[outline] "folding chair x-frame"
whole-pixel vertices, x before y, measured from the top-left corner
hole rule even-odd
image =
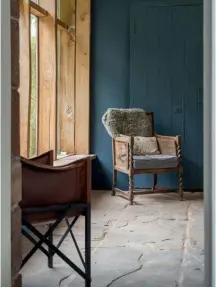
[[[61,205],[41,207],[32,208],[28,208],[22,209],[22,222],[23,226],[22,230],[22,234],[35,245],[31,250],[25,257],[22,262],[22,268],[31,257],[38,249],[46,255],[48,259],[48,267],[53,269],[53,256],[56,254],[81,276],[81,277],[85,279],[85,286],[90,288],[91,284],[91,228],[91,219],[90,204],[86,203],[75,203],[68,205]],[[64,240],[69,232],[74,243],[82,263],[84,267],[84,272],[65,255],[59,249]],[[80,215],[85,215],[85,262],[84,260],[74,235],[72,231],[72,228],[78,219]],[[30,220],[33,214],[35,219],[37,216],[36,215],[46,214],[52,212],[59,216],[55,220],[52,224],[49,224],[49,228],[45,234],[43,234],[36,229],[32,224]],[[64,234],[57,245],[56,247],[53,243],[53,232],[56,228],[63,220],[66,222],[67,228]],[[70,224],[68,217],[66,216],[69,215],[74,211],[79,211],[79,213],[75,213],[75,216]],[[34,240],[36,239],[30,235],[29,231],[37,237],[40,241]],[[47,250],[41,245],[45,244],[48,248]]]

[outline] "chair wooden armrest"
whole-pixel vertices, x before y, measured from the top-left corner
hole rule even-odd
[[[159,148],[161,154],[170,155],[174,155],[180,157],[181,155],[181,136],[171,136],[159,135],[154,133],[154,135],[157,139]]]
[[[22,158],[21,160],[22,166],[22,200],[20,203],[21,208],[55,205],[69,204],[73,202],[82,202],[89,203],[91,195],[91,159],[87,158],[79,160],[71,164],[67,164],[62,166],[55,166],[44,164],[35,160]],[[40,160],[44,157],[40,158]]]

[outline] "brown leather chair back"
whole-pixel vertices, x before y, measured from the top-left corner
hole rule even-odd
[[[75,202],[90,202],[91,194],[91,162],[90,158],[83,159],[67,165],[54,167],[51,162],[53,162],[53,152],[50,151],[37,157],[30,159],[21,158],[22,168],[22,200],[20,203],[21,208],[55,205],[69,204]]]

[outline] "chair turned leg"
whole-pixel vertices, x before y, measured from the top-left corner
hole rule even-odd
[[[155,191],[155,188],[157,184],[157,174],[154,174],[153,177],[153,184],[152,191]]]
[[[134,193],[134,176],[133,174],[129,174],[129,195],[130,205],[133,205]]]
[[[182,167],[180,167],[179,170],[179,193],[180,201],[183,201],[183,178]]]
[[[53,255],[52,250],[49,246],[48,248],[48,254],[49,252],[48,261],[48,266],[49,268],[53,268]],[[53,243],[53,232],[51,232],[48,237],[48,239],[52,245]],[[49,225],[49,229],[50,229],[52,225],[50,223]]]
[[[116,192],[115,191],[117,180],[117,172],[114,168],[113,171],[113,182],[112,191],[111,195],[114,196],[115,196]]]

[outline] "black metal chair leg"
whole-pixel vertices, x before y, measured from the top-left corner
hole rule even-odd
[[[77,251],[81,261],[85,269],[85,263],[82,255],[76,240],[73,234],[72,230],[70,226],[69,220],[66,218],[65,219],[66,223],[68,227],[70,233],[73,241],[75,245]]]
[[[86,267],[85,265],[86,276],[85,283],[85,287],[91,287],[91,210],[89,205],[86,209],[85,218],[85,259]]]
[[[64,254],[55,246],[49,242],[46,237],[37,230],[34,226],[29,223],[25,221],[25,224],[29,230],[37,236],[40,240],[41,241],[49,247],[50,246],[54,254],[56,254],[64,261],[73,269],[83,278],[86,279],[86,274],[76,265]]]
[[[49,255],[48,258],[48,266],[49,268],[53,268],[53,253],[51,248],[50,247],[49,245],[48,250]],[[52,230],[49,234],[48,239],[52,245],[53,243],[53,233]],[[50,223],[49,225],[49,229],[50,229],[52,225]]]
[[[22,267],[38,249],[42,251],[48,258],[48,267],[53,269],[53,258],[55,254],[56,254],[76,272],[85,280],[85,287],[91,287],[91,223],[91,208],[90,204],[76,203],[69,206],[63,207],[55,206],[51,207],[47,207],[46,206],[46,211],[40,211],[45,209],[45,208],[41,207],[25,209],[25,213],[22,218],[22,222],[25,227],[29,230],[27,231],[23,229],[22,230],[23,235],[27,237],[35,246],[31,250],[25,257],[22,262]],[[63,213],[56,220],[54,223],[49,225],[47,232],[43,234],[36,229],[33,224],[25,220],[25,214],[28,216],[28,214],[33,213],[46,212],[49,211],[60,211]],[[66,237],[70,233],[81,259],[84,265],[85,271],[82,270],[74,263],[64,254],[59,250],[59,248]],[[73,227],[80,215],[85,216],[85,264],[82,256],[75,238],[71,229]],[[56,247],[53,243],[53,232],[55,229],[65,217],[68,211],[80,208],[83,212],[76,216],[71,223],[66,219],[67,225],[68,227],[65,233],[62,237]],[[33,233],[39,240],[35,240],[29,233],[29,232]],[[42,246],[44,243],[47,247],[47,250]]]
[[[48,237],[50,232],[55,230],[55,229],[62,220],[64,217],[64,213],[57,221],[52,225],[51,230],[49,228],[48,230],[40,239],[37,243],[25,257],[22,262],[22,266],[20,267],[23,267],[31,257],[41,246],[47,238]],[[24,226],[25,226],[36,235],[38,235],[29,228],[32,227],[25,219],[26,218],[22,218],[22,222]]]

